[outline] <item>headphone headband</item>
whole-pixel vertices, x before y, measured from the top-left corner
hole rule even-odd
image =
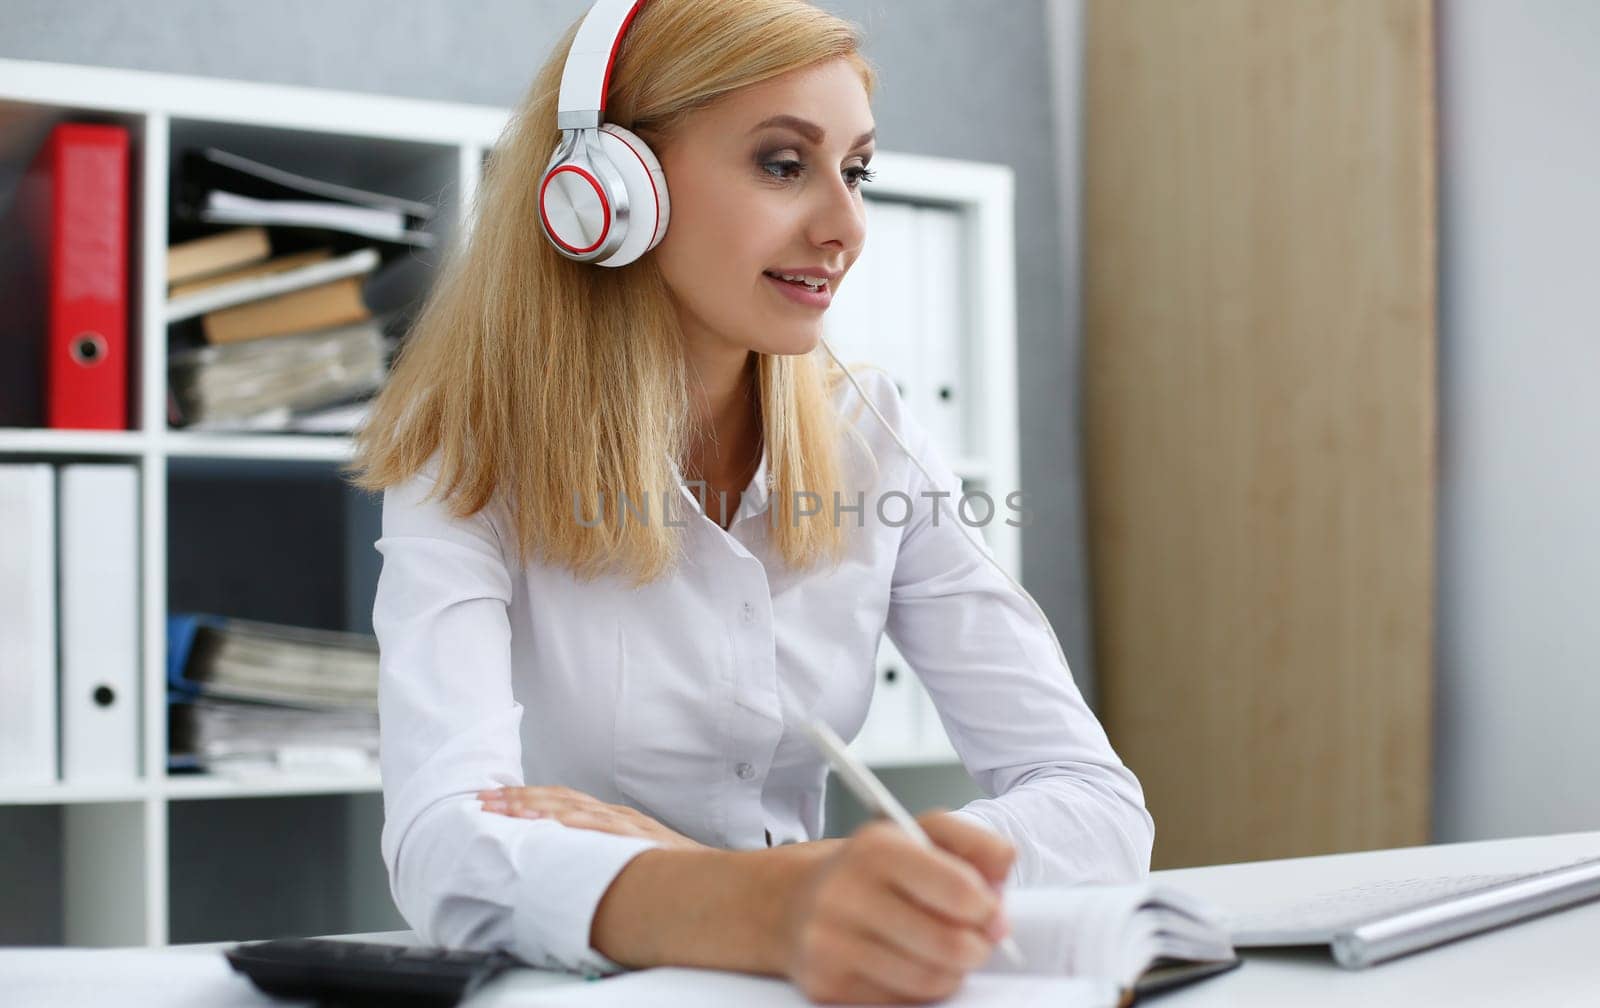
[[[578,29],[566,62],[558,99],[558,128],[564,130],[599,127],[603,121],[609,81],[616,54],[628,27],[644,0],[597,0]]]

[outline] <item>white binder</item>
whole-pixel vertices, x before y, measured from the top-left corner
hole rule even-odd
[[[57,749],[55,476],[49,464],[0,465],[0,783],[38,785],[53,783],[58,777]]]
[[[875,201],[866,201],[869,237],[867,245],[839,287],[823,317],[823,328],[828,343],[847,367],[863,364],[882,365],[872,339],[875,322],[874,301],[882,296],[881,286],[874,274],[876,236],[872,234],[877,212]],[[826,360],[826,351],[820,351],[819,356]]]
[[[969,319],[968,288],[964,236],[965,224],[958,210],[942,207],[920,207],[916,209],[913,246],[917,288],[915,299],[919,372],[909,407],[926,427],[934,444],[953,467],[971,451],[967,417],[970,369],[963,358]]]
[[[134,779],[139,770],[138,633],[138,472],[134,465],[65,465],[59,470],[61,663],[62,779],[71,783]]]
[[[875,200],[871,205],[868,241],[823,319],[829,343],[846,363],[868,362],[879,366],[893,378],[911,414],[926,428],[943,456],[954,465],[971,450],[968,402],[973,377],[966,362],[964,337],[970,324],[964,220],[958,210]]]
[[[876,679],[866,720],[851,745],[851,750],[866,763],[880,765],[904,763],[916,760],[920,716],[916,691],[918,686],[911,668],[887,637],[882,636],[876,662]]]
[[[867,337],[868,357],[890,374],[913,414],[920,416],[916,391],[922,383],[920,362],[924,353],[917,300],[921,289],[917,276],[919,256],[915,247],[918,208],[909,204],[885,202],[873,207],[872,233],[856,267],[871,258],[870,267],[872,285]]]

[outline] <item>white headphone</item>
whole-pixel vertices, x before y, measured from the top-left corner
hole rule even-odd
[[[645,142],[629,130],[603,121],[610,75],[625,32],[645,0],[598,0],[586,15],[575,36],[566,61],[559,94],[557,127],[565,134],[540,181],[538,199],[540,223],[546,237],[562,255],[579,262],[615,267],[631,264],[663,239],[671,211],[666,181],[658,159]]]

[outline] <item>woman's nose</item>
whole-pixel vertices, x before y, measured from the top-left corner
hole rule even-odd
[[[841,176],[821,189],[818,197],[819,203],[812,217],[812,242],[816,246],[836,245],[849,252],[856,252],[865,241],[866,227],[864,203]]]

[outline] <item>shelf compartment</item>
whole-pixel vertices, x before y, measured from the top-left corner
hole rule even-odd
[[[282,169],[322,180],[435,205],[437,209],[430,229],[441,239],[452,233],[459,206],[460,147],[455,144],[442,144],[179,117],[174,117],[169,131],[172,172],[179,170],[181,154],[188,148],[214,147]]]
[[[167,466],[167,613],[196,612],[317,629],[369,633],[381,558],[373,546],[381,533],[381,499],[350,486],[333,462],[272,459],[211,459],[171,457]],[[249,776],[172,774],[163,779],[161,793],[178,799],[286,794],[351,793],[374,790],[377,778],[371,773],[329,773],[295,769],[281,773],[261,772]],[[164,731],[160,752],[169,750]]]
[[[433,237],[432,247],[405,249],[352,235],[310,232],[267,225],[276,256],[301,248],[333,247],[338,255],[362,247],[378,247],[385,260],[363,283],[364,297],[374,314],[383,318],[387,337],[402,339],[420,308],[446,251],[458,232],[461,205],[463,160],[460,146],[174,117],[170,125],[168,203],[175,210],[168,222],[169,244],[226,229],[225,225],[204,225],[177,217],[184,153],[189,150],[212,147],[297,174],[432,205],[436,212],[422,229]],[[219,449],[237,457],[266,456],[272,449],[257,450],[271,435],[262,433],[214,446],[203,440],[174,443],[174,451]],[[168,353],[205,344],[199,318],[172,323],[167,330]],[[286,455],[308,458],[332,458],[349,449],[326,444],[333,439],[314,435],[290,443]]]
[[[371,633],[371,612],[381,558],[373,547],[381,530],[381,499],[350,486],[332,462],[276,459],[210,459],[170,457],[167,466],[167,612],[200,612],[322,629]]]
[[[72,799],[58,803],[8,804],[0,807],[0,886],[7,895],[7,904],[25,911],[0,915],[0,944],[59,944],[103,947],[145,944],[149,893],[145,871],[147,803],[142,800],[82,802],[88,792],[80,791]],[[68,799],[69,791],[61,788],[58,797]]]
[[[322,180],[430,204],[436,212],[422,229],[434,237],[432,247],[398,251],[385,245],[385,262],[370,289],[376,295],[426,286],[456,232],[461,210],[461,151],[457,146],[175,118],[170,124],[168,204],[175,209],[184,151],[212,146],[278,168]],[[228,226],[169,220],[170,243],[190,234],[223,230]],[[356,247],[367,241],[358,236],[340,236]]]
[[[184,801],[167,804],[170,940],[175,943],[260,939],[403,929],[407,926],[393,907],[378,841],[384,817],[380,795],[274,796],[245,802],[224,799]]]

